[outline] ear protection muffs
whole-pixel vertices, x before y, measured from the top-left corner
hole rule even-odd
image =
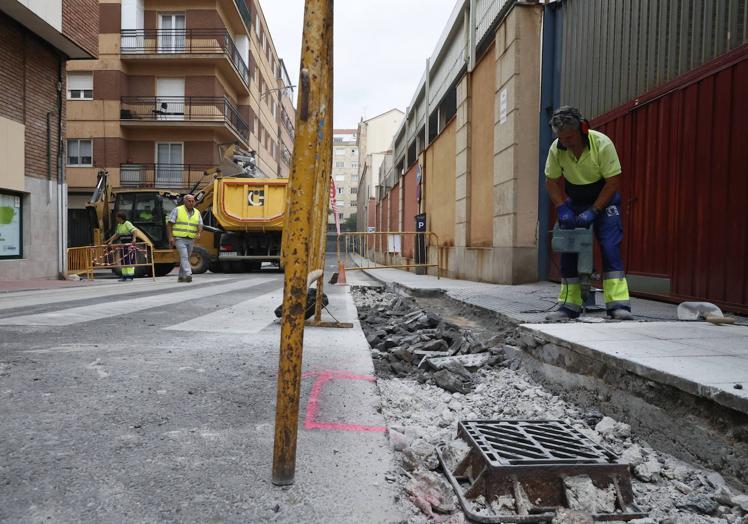
[[[590,125],[588,120],[583,118],[581,119],[580,120],[580,129],[581,133],[585,136],[589,135]]]

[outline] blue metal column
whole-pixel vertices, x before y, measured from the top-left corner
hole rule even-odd
[[[560,105],[560,99],[562,36],[562,1],[544,5],[542,44],[541,84],[541,99],[539,119],[539,150],[538,239],[538,275],[540,280],[547,280],[549,271],[550,255],[548,236],[551,229],[549,197],[545,188],[545,176],[544,171],[548,150],[554,139],[554,135],[548,124],[554,109]]]

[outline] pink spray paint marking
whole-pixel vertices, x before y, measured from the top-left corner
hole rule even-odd
[[[386,432],[385,426],[375,426],[321,422],[316,421],[316,416],[319,409],[319,399],[323,386],[328,382],[334,379],[343,380],[362,380],[371,382],[375,381],[375,377],[362,375],[354,375],[349,373],[338,371],[327,371],[323,372],[306,374],[303,375],[310,376],[316,374],[317,378],[312,387],[310,398],[308,402],[304,424],[305,429],[339,430],[346,431],[373,432]]]

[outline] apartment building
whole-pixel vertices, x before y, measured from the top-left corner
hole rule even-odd
[[[65,62],[70,59],[92,59],[97,52],[98,6],[96,0],[57,0],[35,1],[3,0],[0,6],[0,152],[0,279],[9,280],[58,277],[64,275],[66,238],[64,155],[61,140],[65,131],[65,113],[68,105],[63,94],[66,87]]]
[[[358,199],[357,230],[363,231],[376,226],[376,189],[382,182],[379,178],[380,168],[388,152],[391,152],[393,137],[404,120],[405,114],[397,109],[392,109],[379,115],[360,122],[358,126],[357,142],[359,147],[359,187],[357,195]]]
[[[359,177],[359,151],[357,143],[357,129],[334,129],[333,134],[333,146],[332,175],[336,190],[336,202],[338,218],[341,224],[357,213],[358,202],[357,197]],[[330,215],[329,223],[334,223],[334,216]]]
[[[94,62],[72,61],[67,66],[68,90],[67,170],[69,179],[71,219],[82,225],[74,245],[84,243],[88,227],[83,209],[95,183],[97,170],[106,169],[114,187],[155,187],[186,191],[201,179],[203,171],[220,163],[220,146],[235,143],[255,153],[259,177],[288,177],[293,139],[294,108],[290,98],[293,93],[284,65],[278,57],[258,0],[100,0],[99,59]]]

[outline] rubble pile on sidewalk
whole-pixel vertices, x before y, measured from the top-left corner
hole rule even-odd
[[[455,438],[458,420],[534,419],[557,419],[566,422],[595,442],[618,454],[631,465],[636,505],[650,516],[634,522],[638,524],[748,524],[748,497],[730,488],[719,474],[687,463],[655,450],[632,433],[628,425],[604,416],[596,410],[583,410],[546,391],[512,360],[503,357],[501,347],[513,337],[511,330],[500,334],[495,345],[482,343],[466,329],[455,326],[418,307],[413,299],[375,290],[356,290],[354,294],[380,377],[378,381],[391,444],[397,452],[402,469],[401,481],[406,495],[417,506],[409,522],[461,523],[465,521],[450,485],[440,471],[435,449],[441,445],[446,460],[455,465],[468,451],[466,442]],[[441,341],[439,351],[456,355],[489,355],[485,362],[471,372],[467,367],[449,366],[449,372],[469,380],[469,386],[461,388],[445,388],[436,375],[441,370],[417,368],[427,349]],[[485,516],[507,512],[513,501],[499,500],[476,500],[476,504],[485,506]],[[584,516],[557,515],[557,522],[586,522]]]
[[[505,360],[504,344],[513,340],[513,330],[496,334],[488,340],[482,342],[473,333],[420,308],[412,298],[387,293],[383,294],[372,288],[362,288],[355,293],[359,314],[359,318],[365,331],[379,376],[407,376],[415,372],[422,382],[431,381],[449,392],[468,393],[473,387],[472,373],[475,369],[496,364]]]

